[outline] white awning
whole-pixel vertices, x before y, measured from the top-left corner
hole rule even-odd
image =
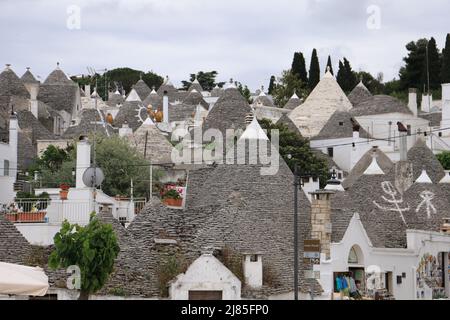
[[[41,268],[37,267],[30,267],[14,264],[0,262],[0,294],[5,294],[27,296],[43,296],[46,294],[49,287],[47,276]]]

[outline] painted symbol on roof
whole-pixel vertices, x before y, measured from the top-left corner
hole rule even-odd
[[[403,202],[403,198],[401,194],[397,190],[390,181],[385,181],[381,183],[381,186],[386,195],[390,196],[390,199],[384,196],[381,197],[386,203],[391,206],[383,206],[374,201],[372,202],[380,209],[386,211],[390,211],[399,213],[400,217],[406,226],[406,222],[403,213],[410,210],[409,206],[402,207]]]
[[[432,203],[433,198],[434,200],[435,195],[433,192],[429,191],[423,191],[419,196],[423,199],[416,209],[416,214],[420,211],[422,207],[425,207],[427,214],[427,218],[430,219],[432,213],[435,214],[438,212]]]

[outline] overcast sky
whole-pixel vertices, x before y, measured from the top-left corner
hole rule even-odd
[[[29,65],[34,74],[40,76],[42,82],[59,60],[63,70],[70,75],[87,73],[87,66],[100,69],[126,66],[146,71],[152,70],[161,75],[169,75],[177,86],[192,73],[201,70],[217,70],[222,81],[233,78],[255,89],[267,84],[271,75],[279,75],[281,71],[290,67],[294,50],[305,52],[308,68],[312,48],[318,48],[322,71],[325,67],[327,55],[331,54],[336,71],[339,59],[346,55],[355,70],[363,69],[375,75],[382,71],[386,81],[396,77],[406,51],[405,43],[423,37],[435,37],[440,48],[444,45],[450,9],[450,1],[446,0],[324,0],[279,0],[275,1],[255,0],[18,0],[11,1],[0,0],[0,64],[11,63],[19,77]],[[66,13],[72,4],[81,8],[79,30],[77,26],[76,12]]]

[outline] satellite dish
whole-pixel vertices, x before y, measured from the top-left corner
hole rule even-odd
[[[102,170],[98,167],[88,167],[90,168],[86,169],[84,173],[82,178],[83,182],[87,187],[96,188],[100,186],[104,179],[104,174]]]

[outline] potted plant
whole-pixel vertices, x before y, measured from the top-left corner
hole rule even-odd
[[[172,190],[168,190],[163,196],[163,200],[166,205],[176,207],[181,207],[182,205],[182,199],[180,195],[175,189],[170,189]]]
[[[63,200],[67,200],[68,193],[70,186],[67,184],[61,184],[60,186],[60,190],[61,189],[59,193],[60,193],[60,199]]]
[[[17,203],[11,203],[11,204],[7,206],[5,216],[8,221],[12,222],[16,222],[18,219],[18,208],[16,204]]]

